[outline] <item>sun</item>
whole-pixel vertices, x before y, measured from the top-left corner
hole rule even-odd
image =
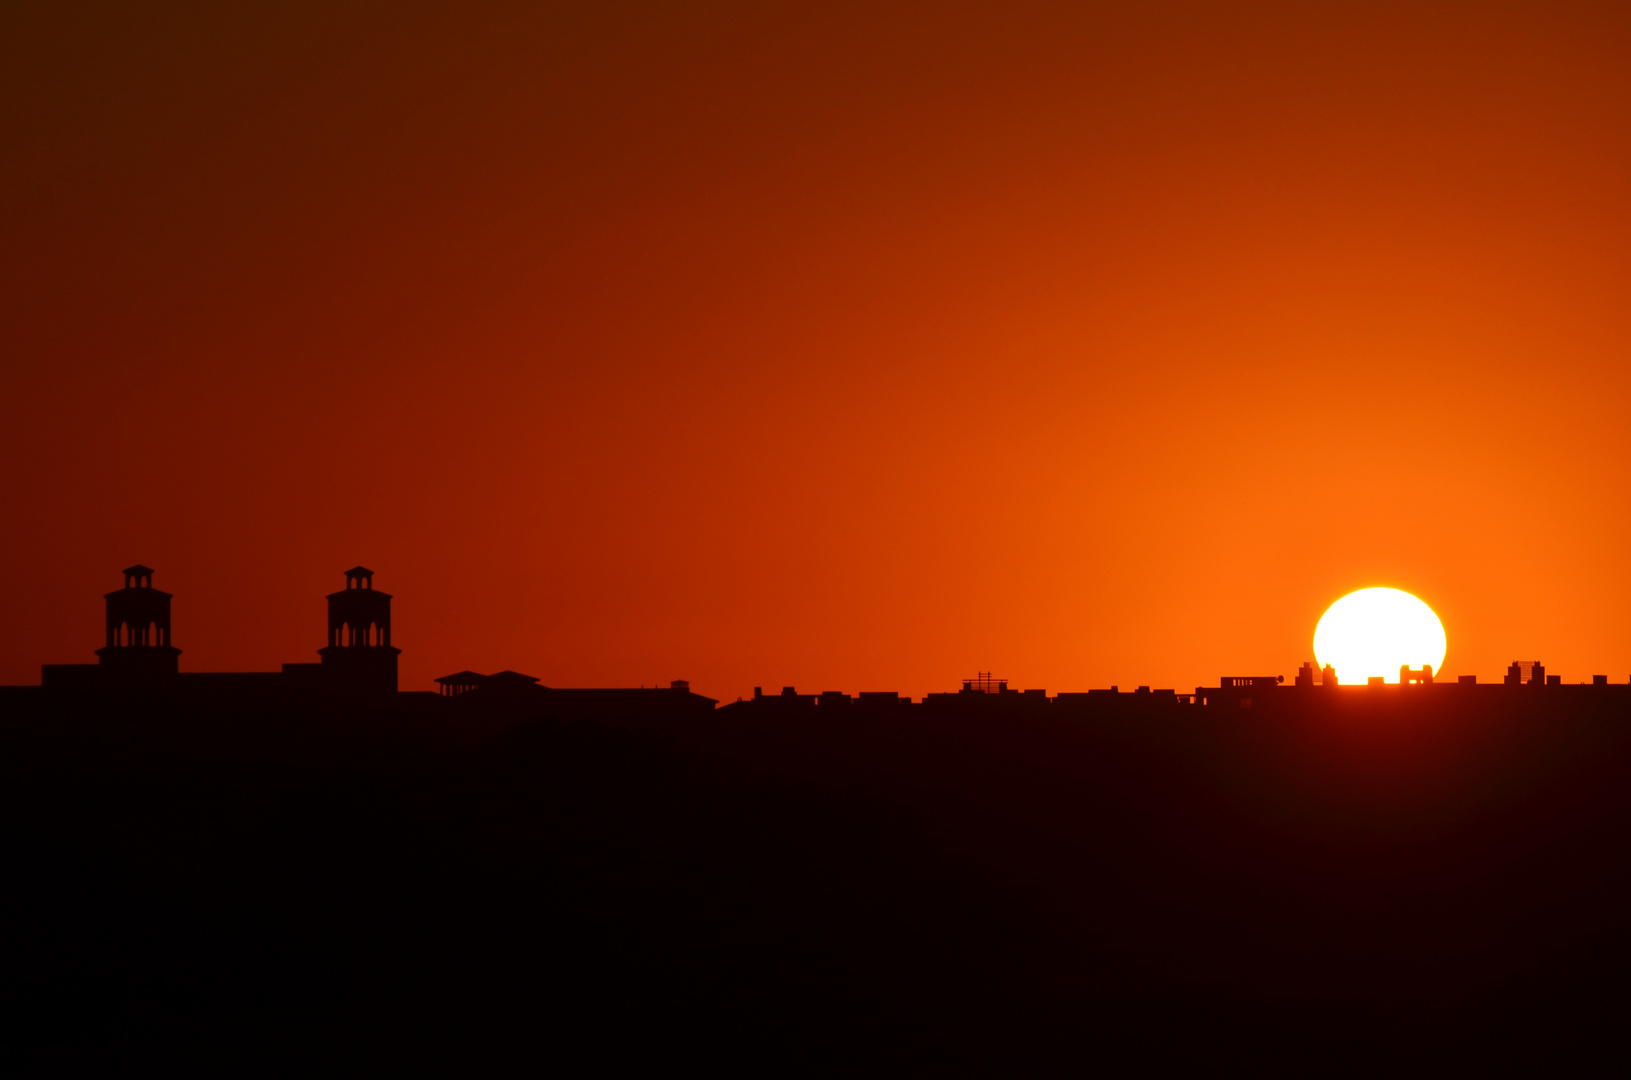
[[[1314,632],[1313,647],[1318,663],[1333,666],[1340,684],[1365,684],[1371,676],[1382,676],[1388,683],[1398,683],[1400,666],[1418,668],[1429,664],[1436,673],[1441,669],[1447,646],[1443,624],[1427,604],[1405,591],[1384,587],[1373,587],[1352,592],[1333,603],[1321,618]]]

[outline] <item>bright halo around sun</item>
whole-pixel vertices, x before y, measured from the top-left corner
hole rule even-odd
[[[1321,618],[1314,632],[1313,647],[1318,664],[1333,666],[1340,684],[1365,684],[1370,676],[1381,676],[1389,683],[1398,683],[1401,665],[1417,669],[1429,664],[1438,673],[1446,653],[1447,643],[1442,623],[1428,605],[1408,592],[1388,587],[1372,587],[1350,593],[1332,604]]]

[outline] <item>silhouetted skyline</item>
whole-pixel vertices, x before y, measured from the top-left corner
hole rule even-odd
[[[123,570],[124,588],[106,594],[105,646],[96,650],[98,664],[44,664],[41,669],[41,686],[48,689],[149,689],[169,684],[189,685],[201,675],[218,694],[235,687],[246,693],[264,693],[277,686],[306,690],[327,688],[346,693],[393,694],[399,691],[397,665],[402,650],[392,644],[391,594],[373,588],[374,571],[359,565],[344,572],[345,588],[327,595],[327,642],[317,650],[321,663],[283,663],[281,673],[181,673],[173,637],[170,593],[153,588],[153,569],[137,563]],[[1334,666],[1304,661],[1288,687],[1283,676],[1221,676],[1215,689],[1197,685],[1192,694],[1141,686],[1130,692],[1139,704],[1210,705],[1248,709],[1272,690],[1351,692],[1357,687],[1340,687]],[[434,679],[439,698],[524,701],[532,691],[554,691],[538,677],[506,669],[488,675],[468,669]],[[1051,699],[1046,688],[1010,689],[1007,681],[984,670],[965,680],[955,697],[990,697],[1014,707],[1037,707],[1051,702],[1060,708],[1092,703],[1097,695],[1120,695],[1120,688],[1057,692]],[[804,705],[834,707],[912,704],[912,698],[897,691],[864,691],[853,695],[836,689],[801,695],[790,685],[770,699],[756,685],[751,703],[772,703],[782,708]],[[1419,668],[1401,667],[1396,688],[1406,690],[1453,686],[1461,690],[1480,684],[1476,676],[1463,675],[1451,682],[1437,680],[1430,664]],[[1502,686],[1562,686],[1562,680],[1537,661],[1513,661],[1501,682]],[[712,704],[713,700],[691,694],[689,680],[673,679],[666,688]],[[954,695],[933,691],[921,698],[924,706],[947,700]],[[1610,685],[1607,675],[1593,675],[1587,685],[1600,689]],[[1383,677],[1371,676],[1363,691],[1382,689]],[[610,689],[574,691],[610,695]]]

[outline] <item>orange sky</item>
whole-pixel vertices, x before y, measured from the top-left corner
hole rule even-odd
[[[1211,684],[1221,674],[1293,674],[1328,603],[1374,583],[1412,590],[1444,618],[1448,671],[1495,679],[1513,658],[1537,658],[1566,680],[1631,673],[1631,510],[1623,488],[1631,455],[1631,8],[1603,5],[970,5],[586,4],[545,13],[384,4],[276,4],[261,12],[8,5],[0,20],[0,506],[0,555],[11,577],[0,619],[0,682],[36,682],[39,663],[91,661],[104,593],[138,560],[172,593],[183,670],[268,670],[323,644],[323,598],[359,560],[394,594],[404,689],[457,669],[517,668],[555,685],[636,685],[687,676],[699,692],[729,700],[753,687],[927,692],[987,668],[1025,688]]]

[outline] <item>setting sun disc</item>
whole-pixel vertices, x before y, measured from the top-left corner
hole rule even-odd
[[[1332,604],[1321,618],[1314,632],[1313,647],[1319,664],[1333,666],[1340,684],[1364,684],[1371,676],[1380,676],[1388,683],[1398,683],[1401,666],[1417,669],[1429,664],[1436,673],[1442,666],[1447,646],[1443,624],[1428,605],[1408,592],[1388,587],[1373,587],[1352,592]]]

